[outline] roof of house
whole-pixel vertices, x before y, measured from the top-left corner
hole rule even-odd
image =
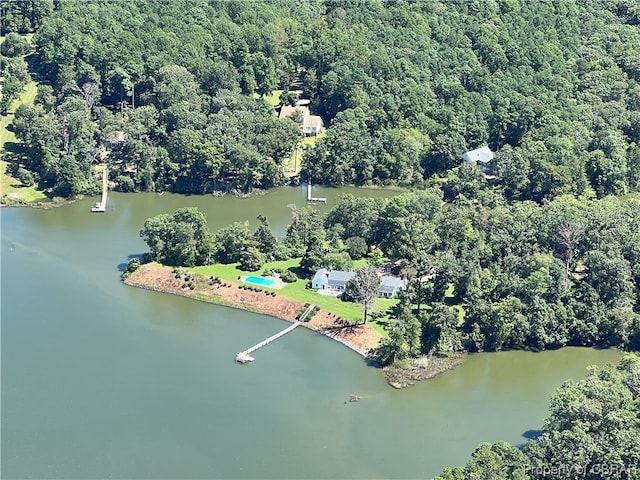
[[[350,280],[356,274],[353,272],[342,271],[336,270],[331,270],[328,274],[328,280],[330,284],[344,284]]]
[[[381,279],[380,291],[391,292],[399,288],[404,288],[406,284],[405,280],[397,277],[391,276],[382,276]]]
[[[312,280],[312,283],[321,282],[326,284],[328,281],[328,270],[324,268],[320,268],[315,274]]]
[[[279,114],[279,118],[281,119],[292,116],[296,110],[299,110],[305,119],[309,114],[309,109],[304,106],[293,106],[285,105],[281,107]]]
[[[315,129],[319,128],[322,124],[322,121],[320,116],[311,115],[307,115],[304,119],[303,127],[311,128]]]
[[[112,143],[122,143],[126,141],[128,137],[127,133],[123,131],[116,131],[109,133],[106,137],[107,142]]]
[[[486,146],[473,150],[469,151],[463,154],[462,157],[464,161],[470,161],[483,163],[487,163],[494,158],[493,152]]]

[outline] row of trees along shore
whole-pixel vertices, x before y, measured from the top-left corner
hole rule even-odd
[[[438,352],[525,349],[541,350],[569,345],[616,347],[635,350],[640,349],[640,200],[630,199],[561,196],[542,205],[530,201],[509,203],[479,175],[475,184],[450,179],[445,190],[431,189],[405,193],[386,199],[360,198],[345,194],[326,215],[311,207],[294,209],[292,221],[282,239],[275,238],[264,215],[253,233],[247,223],[238,222],[209,234],[204,215],[192,207],[147,219],[141,233],[150,248],[149,258],[170,265],[187,266],[239,262],[243,270],[258,271],[266,261],[300,258],[298,270],[309,279],[319,267],[350,270],[355,259],[387,260],[409,283],[393,310],[394,321],[376,354],[383,365],[411,357]],[[470,198],[459,192],[443,203],[449,189],[476,194]]]
[[[640,32],[640,14],[634,0],[533,2],[514,0],[470,2],[466,0],[416,2],[354,1],[337,2],[177,0],[124,2],[29,0],[2,3],[1,29],[5,36],[0,51],[4,82],[2,107],[5,111],[31,73],[40,82],[35,105],[18,107],[12,127],[22,145],[4,156],[50,196],[71,197],[96,191],[93,165],[106,162],[116,189],[205,193],[220,190],[248,191],[284,184],[283,165],[300,141],[300,129],[292,120],[279,120],[264,98],[280,89],[282,104],[293,102],[299,89],[326,126],[326,135],[303,153],[301,177],[328,184],[395,184],[419,187],[458,164],[462,152],[485,144],[498,153],[495,162],[502,192],[506,199],[544,201],[565,194],[581,195],[593,191],[599,197],[639,190],[640,182]],[[24,35],[34,33],[30,44]]]

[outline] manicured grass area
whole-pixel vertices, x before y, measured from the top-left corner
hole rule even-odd
[[[302,158],[305,148],[314,148],[317,139],[324,137],[326,134],[326,129],[323,128],[317,136],[312,136],[304,137],[291,155],[283,160],[283,171],[285,176],[289,177],[296,176],[300,171]]]
[[[4,149],[6,143],[19,143],[13,132],[7,128],[13,120],[15,111],[22,103],[30,105],[33,104],[37,91],[37,84],[33,81],[28,83],[19,98],[15,100],[10,107],[9,113],[0,120],[0,154],[5,155]],[[17,194],[20,199],[29,202],[47,200],[46,196],[40,191],[36,190],[35,186],[27,187],[22,186],[20,181],[6,174],[7,162],[0,159],[0,196],[12,193]]]
[[[345,302],[336,297],[320,295],[313,290],[305,288],[308,283],[308,279],[299,279],[298,281],[288,284],[281,289],[266,287],[259,287],[269,291],[273,291],[282,296],[305,303],[314,304],[326,311],[354,322],[361,322],[363,317],[363,309],[361,305],[350,302]],[[243,271],[238,268],[238,264],[216,264],[208,266],[195,267],[188,270],[204,275],[213,276],[232,281],[238,281],[238,277],[257,273]],[[300,258],[283,261],[267,262],[260,271],[274,268],[285,269],[298,267]],[[398,299],[386,299],[378,298],[371,312],[384,312],[397,303]],[[383,335],[388,336],[385,327],[389,318],[385,314],[382,318],[370,321],[371,325]],[[357,268],[367,261],[363,260],[356,263],[353,268]]]
[[[283,91],[284,90],[274,90],[271,94],[266,96],[262,97],[266,102],[274,108],[278,105],[280,104],[279,98]],[[255,93],[253,94],[254,98],[260,98],[260,94]]]

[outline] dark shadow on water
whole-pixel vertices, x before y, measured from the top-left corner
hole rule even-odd
[[[140,254],[131,254],[127,256],[127,262],[121,263],[117,265],[118,271],[122,273],[126,270],[129,261],[135,258],[137,258],[142,262],[144,254],[142,253],[138,253]]]
[[[528,440],[534,440],[541,436],[544,432],[541,430],[531,429],[526,431],[521,435]]]

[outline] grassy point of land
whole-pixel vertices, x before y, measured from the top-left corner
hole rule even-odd
[[[125,279],[125,283],[129,285],[182,296],[208,302],[260,313],[293,322],[304,309],[304,303],[312,303],[321,308],[304,325],[312,330],[325,334],[363,355],[378,345],[383,335],[370,323],[366,325],[351,323],[324,308],[318,300],[322,296],[315,294],[310,301],[298,300],[282,294],[282,289],[275,293],[273,289],[241,283],[237,279],[237,275],[231,280],[218,276],[218,281],[214,283],[204,271],[207,267],[202,267],[195,269],[174,269],[154,262],[140,266]],[[212,272],[229,274],[229,270],[214,264]]]
[[[300,279],[295,282],[287,284],[281,289],[260,286],[263,290],[274,291],[278,295],[301,302],[313,304],[328,312],[344,318],[353,322],[362,322],[363,316],[363,307],[359,304],[343,301],[337,297],[321,295],[312,289],[305,288],[309,280],[305,279]],[[263,271],[274,268],[285,270],[290,268],[295,269],[299,264],[300,258],[290,260],[270,262],[266,263],[259,272],[249,272],[238,269],[238,264],[217,264],[206,266],[190,268],[193,273],[210,276],[215,276],[225,280],[237,282],[239,276],[252,275],[258,275]],[[378,298],[372,311],[385,313],[380,319],[370,319],[369,323],[377,331],[384,336],[389,335],[385,327],[389,319],[385,312],[399,301],[396,299],[388,299]]]

